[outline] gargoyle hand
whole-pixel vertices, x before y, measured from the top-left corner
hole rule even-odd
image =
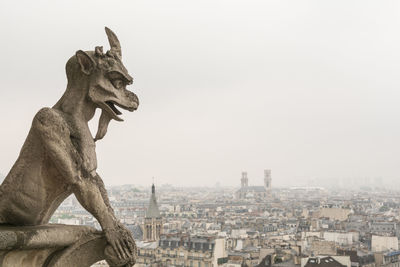
[[[135,264],[136,250],[136,245],[129,230],[125,228],[122,224],[118,223],[115,228],[109,229],[104,230],[105,236],[110,246],[107,246],[105,252],[106,256],[106,260],[108,261],[111,266],[132,266]]]

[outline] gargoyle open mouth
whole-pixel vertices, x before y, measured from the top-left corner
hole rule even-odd
[[[122,112],[117,108],[121,108],[125,110],[131,111],[131,112],[137,109],[138,104],[137,101],[132,102],[132,105],[130,106],[126,106],[117,102],[113,100],[108,100],[104,102],[100,102],[99,105],[103,110],[109,114],[110,120],[111,118],[118,121],[123,121],[123,119],[118,116],[122,114]]]
[[[109,101],[104,102],[108,105],[115,114],[120,115],[123,113],[119,111],[115,106],[116,103],[114,103],[110,101]]]

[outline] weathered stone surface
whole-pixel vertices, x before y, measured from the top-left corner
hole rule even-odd
[[[66,68],[68,82],[66,92],[52,108],[43,108],[35,116],[29,133],[16,162],[0,187],[0,224],[23,226],[15,228],[3,226],[0,230],[0,247],[3,266],[42,266],[39,264],[48,264],[49,257],[53,257],[54,248],[63,250],[56,252],[58,257],[66,262],[66,256],[86,258],[89,263],[92,259],[89,251],[92,247],[96,252],[94,257],[101,258],[107,255],[107,259],[113,266],[133,266],[135,261],[136,247],[131,234],[117,219],[111,206],[102,179],[96,171],[97,165],[95,142],[105,136],[109,123],[112,119],[122,121],[117,106],[129,111],[135,111],[139,104],[137,96],[126,88],[133,80],[121,61],[122,56],[120,44],[115,34],[106,27],[106,32],[111,48],[104,54],[102,47],[96,47],[94,51],[79,51],[67,61]],[[65,226],[44,226],[61,203],[69,194],[74,194],[83,207],[96,217],[104,231],[102,235],[89,228],[72,228]],[[96,137],[92,138],[87,122],[92,119],[98,107],[102,110]],[[37,265],[26,265],[29,259]],[[104,252],[108,244],[112,249]],[[84,266],[80,260],[78,266]],[[55,266],[67,266],[53,264]]]
[[[10,231],[5,230],[7,231],[0,231],[0,250],[6,249],[10,249],[16,246],[18,242],[17,233],[9,230]]]
[[[48,225],[32,226],[0,226],[0,236],[8,237],[1,241],[2,243],[0,249],[4,250],[13,249],[36,249],[56,247],[58,248],[70,246],[80,240],[82,237],[90,235],[101,235],[102,232],[87,226],[64,225],[56,224],[46,224]]]
[[[61,225],[42,225],[40,226],[25,226],[21,227],[15,226],[0,226],[0,236],[6,237],[3,241],[3,246],[0,250],[0,266],[7,267],[15,266],[22,267],[33,267],[42,266],[51,267],[60,266],[64,267],[83,266],[89,266],[97,261],[105,259],[105,250],[107,242],[102,232],[90,227],[83,226]]]
[[[55,248],[50,248],[46,249],[42,249],[24,250],[14,250],[10,252],[4,254],[1,261],[1,266],[6,267],[29,267],[44,266],[47,259],[55,250]]]

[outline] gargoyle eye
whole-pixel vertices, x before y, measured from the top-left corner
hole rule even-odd
[[[125,83],[120,79],[115,79],[111,81],[111,82],[116,89],[123,89],[125,87]]]

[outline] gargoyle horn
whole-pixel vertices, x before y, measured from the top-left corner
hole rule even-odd
[[[111,49],[110,51],[117,55],[119,58],[120,59],[122,58],[121,47],[120,43],[117,37],[114,32],[107,27],[105,27],[105,29],[109,42]]]

